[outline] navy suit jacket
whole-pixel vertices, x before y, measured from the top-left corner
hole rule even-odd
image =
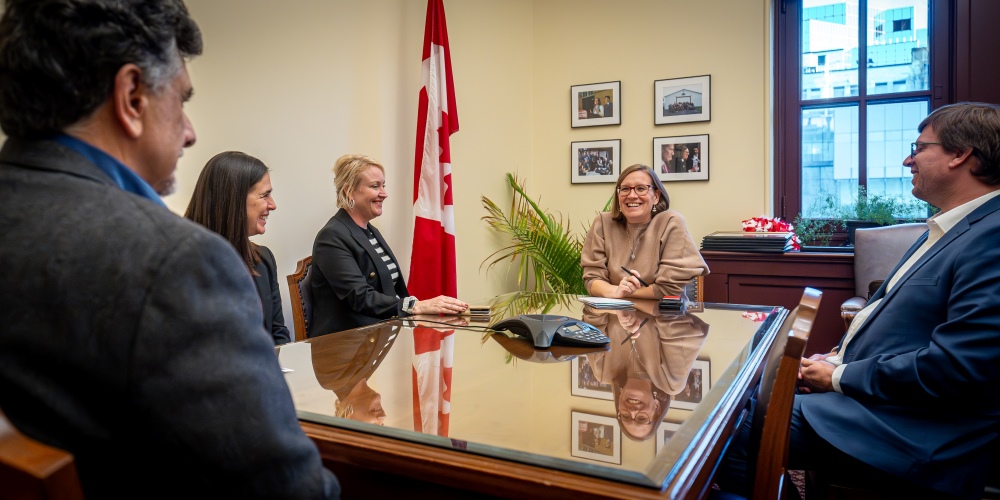
[[[394,284],[386,267],[370,242],[367,234],[351,218],[345,210],[340,209],[317,234],[313,249],[313,274],[312,282],[313,304],[313,317],[307,336],[312,337],[363,326],[402,315],[402,298],[409,296],[401,270],[398,281]],[[393,262],[398,262],[378,230],[372,224],[367,225],[384,251],[392,258]]]
[[[822,438],[841,450],[869,464],[922,485],[969,497],[982,493],[1000,418],[1000,197],[995,197],[968,215],[936,242],[906,273],[890,292],[884,283],[872,299],[883,298],[841,354],[846,363],[840,383],[844,394],[828,393],[795,396],[804,417]],[[925,233],[903,257],[902,263],[927,239]]]
[[[256,245],[261,260],[255,267],[257,274],[254,279],[263,312],[263,324],[265,331],[269,332],[276,345],[281,345],[291,341],[289,330],[284,324],[280,292],[277,277],[276,263],[272,252],[266,247],[262,245]]]

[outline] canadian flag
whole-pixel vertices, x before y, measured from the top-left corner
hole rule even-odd
[[[414,233],[408,287],[409,294],[427,300],[440,295],[457,296],[454,217],[449,136],[459,129],[443,0],[428,0],[422,58],[422,87],[420,91],[415,153],[414,188]],[[414,427],[416,431],[447,436],[449,424],[454,330],[440,331],[434,328],[418,327],[414,329],[414,353],[412,374]]]
[[[459,129],[444,8],[441,0],[428,0],[423,48],[422,77],[423,86],[420,91],[415,153],[413,208],[415,219],[408,288],[411,295],[423,299],[429,299],[440,295],[457,296],[454,214],[449,136]]]
[[[414,431],[443,436],[448,436],[449,425],[452,369],[454,350],[454,330],[445,331],[424,327],[417,327],[413,329],[414,347],[414,355],[412,379],[413,383],[413,399]]]

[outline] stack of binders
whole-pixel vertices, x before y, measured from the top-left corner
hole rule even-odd
[[[702,250],[728,251],[735,252],[780,253],[792,250],[793,246],[792,240],[794,233],[788,232],[754,232],[732,231],[715,232],[704,237],[702,243]]]

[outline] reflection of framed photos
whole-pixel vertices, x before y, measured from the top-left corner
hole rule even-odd
[[[571,127],[581,127],[607,125],[617,125],[621,124],[620,87],[619,81],[571,86],[571,106],[572,112]]]
[[[706,360],[695,360],[689,373],[685,387],[678,394],[674,395],[670,405],[671,408],[678,408],[692,410],[696,408],[704,398],[710,388],[710,361]]]
[[[621,464],[621,430],[619,422],[614,418],[583,413],[573,411],[572,416],[572,434],[571,455],[575,457],[617,464]]]
[[[571,142],[571,183],[615,183],[620,172],[621,140],[608,140],[577,142]]]
[[[653,138],[653,164],[659,179],[664,182],[673,181],[709,180],[709,135],[663,137]]]
[[[609,400],[613,400],[612,388],[610,384],[604,384],[600,382],[594,374],[592,367],[587,357],[582,355],[574,357],[571,361],[572,380],[571,393],[574,396],[580,396],[599,399]]]
[[[711,120],[710,95],[710,75],[693,77],[661,80],[654,81],[654,123],[658,125],[665,124],[707,121]]]
[[[663,421],[657,431],[655,449],[657,456],[667,443],[681,426],[681,424]]]

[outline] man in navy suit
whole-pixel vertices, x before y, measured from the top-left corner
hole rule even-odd
[[[939,108],[919,124],[920,135],[903,163],[911,169],[914,195],[941,210],[928,221],[928,232],[919,238],[857,317],[839,346],[832,353],[815,355],[802,361],[799,375],[806,388],[794,398],[789,469],[827,470],[834,479],[877,473],[897,476],[889,482],[940,496],[975,498],[982,493],[1000,423],[1000,235],[1000,105],[977,103],[960,103]]]

